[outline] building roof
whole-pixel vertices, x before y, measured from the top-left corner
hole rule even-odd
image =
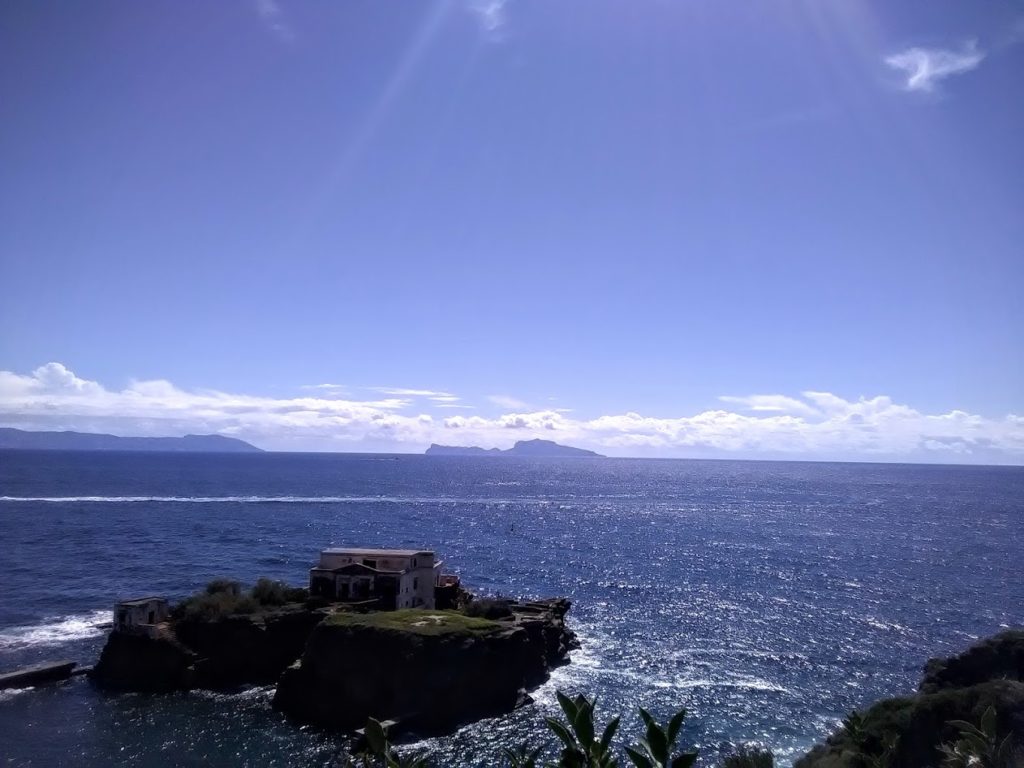
[[[376,575],[390,575],[397,576],[409,572],[406,570],[387,570],[375,568],[359,563],[350,563],[350,564],[333,569],[329,571],[335,574],[350,575],[361,574],[366,573]]]
[[[155,601],[162,602],[166,602],[166,599],[162,597],[151,596],[149,597],[144,597],[118,601],[118,606],[133,606],[144,605]]]
[[[322,550],[322,554],[335,554],[350,555],[364,557],[368,556],[385,557],[391,556],[400,557],[408,557],[420,555],[433,555],[434,551],[426,550],[396,549],[370,549],[337,547]]]

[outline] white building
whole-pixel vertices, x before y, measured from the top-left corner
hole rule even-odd
[[[146,597],[121,601],[116,604],[114,611],[114,630],[122,633],[156,637],[159,633],[159,625],[167,621],[169,617],[169,609],[167,600],[160,597]]]
[[[394,609],[420,607],[430,609],[435,607],[435,586],[440,581],[442,561],[436,560],[434,552],[423,550],[410,550],[329,548],[321,552],[318,565],[310,570],[310,593],[345,602],[376,602],[379,609]]]

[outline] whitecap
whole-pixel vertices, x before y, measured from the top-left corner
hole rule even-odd
[[[11,700],[19,695],[33,690],[32,686],[24,688],[11,688],[0,690],[0,704]]]
[[[97,609],[85,614],[81,614],[47,618],[37,624],[9,627],[0,629],[0,651],[20,650],[28,647],[56,646],[71,642],[101,635],[106,631],[102,627],[111,621],[111,611],[107,609]]]

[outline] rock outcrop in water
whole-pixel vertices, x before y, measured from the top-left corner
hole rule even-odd
[[[486,449],[475,446],[451,446],[431,444],[426,451],[425,455],[440,456],[486,456],[509,457],[548,458],[605,458],[593,451],[558,444],[552,441],[540,439],[529,440],[517,441],[512,448],[504,450],[496,448]]]
[[[248,684],[278,683],[274,704],[296,721],[341,729],[354,729],[364,725],[368,716],[402,721],[403,726],[423,732],[442,732],[479,718],[507,712],[528,699],[525,690],[543,683],[554,666],[568,662],[569,650],[579,646],[564,621],[571,604],[564,599],[533,602],[483,601],[484,614],[498,607],[497,618],[483,618],[452,610],[417,609],[356,613],[341,606],[320,607],[292,604],[248,614],[204,617],[181,615],[149,635],[112,631],[90,678],[100,687],[123,691],[166,692],[196,688],[223,689]]]
[[[995,709],[997,741],[1010,734],[1009,756],[1005,768],[1024,766],[1024,630],[1009,630],[982,641],[955,657],[928,661],[917,695],[882,700],[851,720],[838,732],[795,763],[794,768],[856,768],[873,765],[892,736],[899,737],[887,764],[896,768],[936,768],[943,764],[940,744],[956,742],[960,732],[950,721],[959,720],[977,724],[988,707]]]
[[[415,609],[362,615],[336,614],[315,627],[301,660],[283,673],[273,703],[295,721],[351,730],[365,724],[368,717],[400,721],[403,728],[422,733],[445,733],[466,722],[511,711],[526,700],[526,690],[545,681],[552,667],[566,662],[569,649],[576,646],[574,634],[565,627],[564,618],[570,604],[565,599],[512,605],[512,616],[499,620],[468,617],[457,612]]]

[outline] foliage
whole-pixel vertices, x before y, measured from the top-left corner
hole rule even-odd
[[[211,581],[206,585],[205,594],[212,595],[226,594],[235,597],[239,597],[242,591],[241,584],[237,581],[225,578],[218,578]]]
[[[895,757],[899,744],[900,736],[895,733],[888,733],[883,736],[881,747],[881,751],[876,754],[868,754],[864,756],[864,760],[869,768],[890,768],[894,765]]]
[[[755,746],[741,745],[723,760],[721,768],[774,768],[774,755],[770,750]]]
[[[620,718],[616,717],[607,724],[598,739],[594,719],[595,699],[588,699],[581,694],[572,699],[559,690],[556,695],[567,721],[566,724],[556,718],[545,718],[547,725],[558,737],[564,745],[557,765],[561,768],[613,768],[619,764],[611,750],[611,741],[619,725]]]
[[[308,590],[303,588],[292,588],[282,582],[260,577],[251,591],[252,598],[262,606],[280,606],[285,604],[305,601],[308,596]]]
[[[942,744],[939,748],[943,755],[943,764],[948,768],[1010,768],[1012,746],[1010,733],[1001,740],[997,738],[996,718],[996,709],[990,705],[984,712],[978,725],[960,720],[953,720],[948,723],[959,730],[959,737],[956,741]]]
[[[863,745],[866,739],[865,720],[863,714],[856,710],[852,710],[844,719],[842,723],[842,728],[851,742],[859,748]]]
[[[508,601],[500,598],[484,598],[471,600],[464,608],[463,612],[466,616],[496,620],[511,617],[513,613]]]
[[[685,709],[680,710],[662,727],[645,709],[641,707],[639,713],[646,727],[646,734],[636,746],[626,748],[627,755],[637,768],[690,768],[697,759],[697,751],[683,752],[673,757],[672,752],[677,738],[687,713]]]
[[[579,695],[571,698],[559,690],[556,695],[563,714],[562,718],[545,718],[546,723],[559,739],[561,748],[556,761],[544,761],[543,755],[548,745],[522,745],[515,749],[502,749],[503,765],[512,768],[616,768],[620,765],[611,745],[619,726],[620,718],[616,716],[602,728],[595,724],[595,700]],[[626,748],[626,753],[637,768],[690,768],[697,760],[697,750],[672,754],[686,716],[686,710],[680,710],[664,725],[659,724],[645,709],[640,708],[640,716],[646,730],[644,736],[636,746]],[[386,725],[370,717],[364,732],[366,743],[353,755],[343,758],[340,768],[425,768],[429,763],[421,756],[402,757],[389,742]],[[774,759],[770,750],[742,746],[726,759],[721,768],[773,768]]]
[[[427,764],[424,758],[416,756],[404,757],[398,754],[389,742],[387,728],[384,724],[373,718],[369,718],[364,730],[365,742],[364,748],[355,755],[356,760],[351,756],[346,756],[341,763],[342,768],[379,768],[424,768]]]
[[[504,749],[503,753],[510,768],[538,768],[539,764],[538,762],[540,754],[544,750],[546,745],[542,745],[531,750],[525,745],[521,745],[516,749]]]
[[[210,621],[229,616],[254,614],[266,607],[277,607],[288,603],[305,601],[308,590],[291,588],[283,583],[261,578],[251,590],[245,591],[240,583],[234,580],[222,578],[210,581],[202,591],[181,601],[172,612],[172,617],[176,620],[195,621]]]

